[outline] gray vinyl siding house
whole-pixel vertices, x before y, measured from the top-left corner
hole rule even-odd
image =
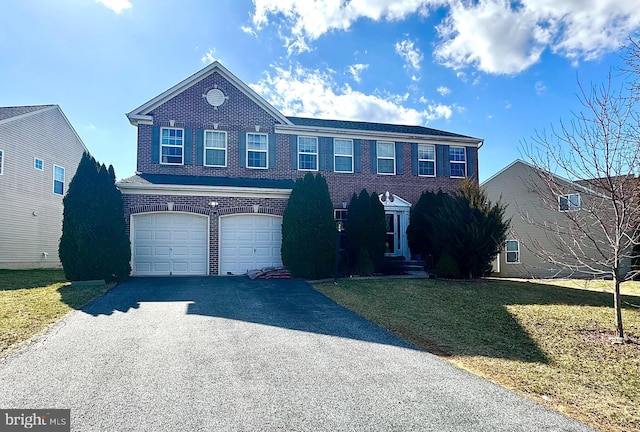
[[[0,200],[3,208],[0,214],[0,269],[55,268],[61,266],[58,254],[58,246],[61,233],[63,209],[62,200],[82,156],[87,149],[57,104],[37,106],[0,107]]]
[[[510,278],[590,278],[595,276],[593,272],[571,270],[540,258],[539,250],[544,250],[558,254],[567,253],[559,247],[558,234],[541,227],[545,224],[552,227],[567,226],[567,220],[560,210],[560,206],[583,208],[588,207],[589,200],[597,193],[575,182],[560,180],[567,186],[563,188],[562,203],[557,196],[543,196],[539,191],[545,189],[534,167],[523,161],[516,160],[483,183],[482,187],[486,190],[490,199],[494,202],[501,200],[507,207],[504,217],[511,218],[511,228],[507,236],[507,240],[502,251],[493,263],[494,276]],[[585,249],[590,256],[596,254]]]

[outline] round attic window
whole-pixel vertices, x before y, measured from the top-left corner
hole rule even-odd
[[[225,94],[218,88],[214,88],[209,90],[206,94],[206,101],[214,107],[219,107],[225,102],[226,98]]]

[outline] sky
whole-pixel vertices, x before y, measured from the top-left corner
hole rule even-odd
[[[536,135],[551,130],[583,109],[578,98],[580,84],[586,88],[606,82],[608,73],[621,80],[621,49],[632,32],[640,30],[640,6],[633,0],[183,0],[5,0],[0,18],[0,106],[58,104],[92,154],[101,162],[114,165],[118,179],[133,175],[136,169],[136,130],[124,115],[216,60],[286,115],[420,125],[484,139],[479,155],[481,182],[520,157]]]

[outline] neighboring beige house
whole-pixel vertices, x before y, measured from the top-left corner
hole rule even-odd
[[[546,196],[541,192],[546,189],[533,166],[521,160],[516,160],[484,182],[482,186],[487,191],[489,199],[494,202],[499,200],[508,205],[505,214],[505,218],[511,218],[511,228],[502,251],[493,263],[494,275],[502,277],[537,278],[571,277],[580,278],[603,277],[594,272],[585,270],[584,266],[576,265],[575,269],[568,269],[543,258],[541,254],[545,251],[551,254],[568,256],[564,244],[577,244],[571,233],[571,225],[568,221],[565,212],[580,212],[597,204],[606,198],[580,184],[559,178],[559,183],[564,185],[560,194],[553,196]],[[593,260],[597,260],[597,254],[588,245],[583,249]],[[579,217],[587,219],[586,215],[580,214]]]
[[[87,149],[58,105],[41,105],[37,106],[0,107],[0,200],[2,207],[0,214],[0,269],[49,268],[61,266],[58,254],[58,246],[62,228],[63,198],[83,154]]]

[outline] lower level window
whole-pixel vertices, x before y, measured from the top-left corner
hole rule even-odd
[[[54,164],[53,177],[53,193],[59,195],[63,195],[64,193],[65,172],[65,168],[55,165]]]
[[[519,240],[507,240],[505,243],[506,263],[520,263],[519,248]]]

